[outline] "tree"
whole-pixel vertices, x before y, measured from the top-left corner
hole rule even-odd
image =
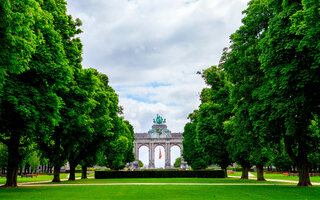
[[[73,106],[77,108],[77,103],[72,99],[79,97],[81,102],[81,99],[82,90],[78,87],[77,83],[78,77],[81,77],[82,73],[82,68],[81,63],[82,59],[81,55],[82,51],[82,45],[80,39],[76,36],[82,31],[77,27],[81,26],[81,21],[77,19],[74,21],[71,16],[66,14],[66,3],[64,0],[50,1],[39,1],[41,7],[48,12],[52,14],[53,18],[54,28],[59,34],[66,56],[67,61],[65,66],[69,68],[72,74],[72,77],[69,76],[68,84],[64,87],[59,87],[55,88],[55,91],[63,101],[60,111],[60,120],[56,122],[58,126],[55,127],[51,133],[46,136],[42,136],[38,138],[40,144],[40,148],[44,157],[48,158],[54,166],[54,173],[53,182],[60,182],[60,169],[65,163],[69,155],[68,152],[70,149],[64,149],[68,141],[68,131],[71,124],[70,119],[73,119],[76,125],[78,120],[81,124],[85,118],[79,113],[70,109]],[[71,148],[74,146],[69,146],[67,147]]]
[[[266,7],[265,1],[259,0],[254,0],[249,2],[248,8],[243,13],[247,15],[242,19],[243,25],[235,33],[230,36],[231,44],[230,48],[226,49],[222,58],[223,62],[221,65],[227,74],[229,79],[233,84],[230,97],[231,104],[234,106],[233,111],[234,116],[225,124],[228,131],[232,136],[229,148],[233,158],[237,162],[243,166],[242,178],[248,179],[248,171],[251,166],[256,165],[257,169],[257,180],[261,181],[265,180],[263,176],[263,166],[270,161],[270,145],[265,141],[266,136],[265,129],[261,128],[261,123],[257,123],[261,117],[260,113],[267,112],[268,108],[266,105],[260,106],[261,102],[255,92],[266,81],[263,73],[260,67],[259,56],[261,53],[259,46],[259,41],[264,38],[265,32],[268,28],[268,21],[272,14]]]
[[[33,152],[29,154],[28,158],[26,159],[26,163],[30,165],[31,169],[32,172],[36,171],[38,167],[40,164],[40,159],[38,153],[35,151],[33,151]]]
[[[259,44],[261,51],[259,59],[261,63],[261,67],[267,79],[271,89],[268,100],[272,102],[273,112],[269,119],[273,121],[276,117],[282,121],[283,129],[278,132],[284,139],[286,150],[290,158],[294,161],[298,168],[299,176],[299,181],[298,186],[311,186],[308,170],[308,154],[313,151],[312,131],[308,127],[315,114],[319,114],[320,110],[319,103],[320,94],[318,90],[320,82],[320,78],[319,57],[320,53],[318,44],[320,39],[319,30],[320,17],[318,12],[319,2],[314,0],[294,1],[284,1],[282,2],[269,0],[268,3],[268,9],[274,13],[274,17],[270,18],[268,23],[269,27],[264,37]]]
[[[183,134],[182,134],[184,138],[182,143],[183,145],[183,150],[182,154],[184,159],[187,163],[189,165],[194,169],[205,169],[208,165],[208,163],[205,159],[203,155],[204,155],[200,150],[200,144],[197,142],[200,141],[195,138],[197,137],[196,130],[197,122],[198,110],[194,110],[194,112],[190,114],[189,115],[188,119],[190,119],[190,122],[189,122],[185,125]]]
[[[95,131],[93,125],[94,121],[90,115],[94,109],[98,106],[99,102],[94,99],[99,88],[100,81],[95,75],[96,71],[92,69],[83,69],[79,75],[76,80],[77,88],[74,92],[73,96],[69,98],[70,103],[67,109],[69,113],[73,111],[73,114],[66,117],[66,120],[64,126],[66,127],[63,134],[65,139],[62,144],[64,150],[67,156],[69,162],[70,168],[70,173],[69,180],[75,180],[75,169],[82,159],[85,159],[82,157],[85,153],[83,151],[94,137]]]
[[[181,166],[181,157],[180,157],[176,159],[173,166],[176,168],[180,168]]]
[[[3,172],[7,167],[8,163],[7,165],[8,159],[8,150],[7,146],[2,143],[0,143],[0,167],[2,170],[2,174]]]
[[[27,1],[17,1],[13,2],[8,0],[2,0],[0,4],[0,58],[0,85],[1,97],[2,95],[2,88],[6,77],[8,73],[19,74],[29,69],[29,63],[31,60],[33,54],[34,54],[39,43],[38,37],[34,31],[34,26],[40,14],[38,6],[35,1],[31,0]],[[24,6],[20,6],[21,3]]]
[[[231,117],[232,113],[232,107],[229,103],[230,82],[227,81],[226,74],[219,67],[213,66],[205,70],[202,75],[206,82],[210,87],[202,90],[201,97],[201,104],[199,110],[199,114],[197,118],[198,122],[196,128],[197,139],[201,147],[202,152],[209,164],[214,163],[219,165],[225,172],[227,178],[227,166],[232,163],[227,147],[230,139],[230,134],[224,131],[223,123]]]
[[[111,130],[114,134],[109,144],[106,145],[105,156],[105,165],[111,169],[116,170],[123,169],[128,162],[130,162],[134,161],[133,146],[133,144],[134,138],[132,138],[133,134],[133,128],[131,131],[127,124],[129,122],[125,122],[122,117],[119,117],[116,115],[112,117],[113,121],[113,127]]]
[[[274,155],[272,159],[272,164],[280,171],[284,171],[291,172],[295,171],[292,169],[295,168],[293,161],[291,160],[286,152],[285,147],[283,140],[282,140],[279,146],[280,147],[275,148],[273,154]]]
[[[79,146],[79,150],[78,159],[82,167],[82,179],[87,179],[87,166],[93,166],[98,163],[102,152],[104,151],[106,142],[109,142],[108,138],[110,135],[109,129],[111,128],[111,120],[109,116],[109,107],[110,101],[108,97],[110,92],[107,90],[108,86],[108,77],[105,75],[100,73],[99,74],[97,70],[91,69],[94,75],[99,79],[96,82],[100,83],[97,86],[96,90],[93,94],[93,98],[98,104],[93,108],[89,114],[90,118],[93,121],[90,125],[93,131],[84,133],[85,138]]]
[[[67,84],[70,77],[70,73],[62,44],[60,35],[54,30],[52,15],[44,10],[42,10],[37,2],[31,1],[6,1],[4,6],[6,17],[11,18],[9,21],[14,20],[11,25],[7,27],[6,34],[7,41],[15,37],[10,29],[16,29],[18,39],[18,43],[11,43],[13,50],[7,50],[9,46],[0,50],[3,53],[7,53],[6,59],[10,65],[18,71],[7,70],[1,93],[0,116],[1,123],[0,128],[0,139],[8,148],[8,171],[6,187],[17,187],[17,170],[25,155],[24,149],[29,145],[40,135],[47,136],[59,120],[59,110],[62,103],[61,99],[55,92],[56,88],[60,88]],[[16,68],[20,62],[12,61],[11,59],[20,60],[19,54],[15,54],[16,50],[23,44],[22,40],[31,45],[26,44],[26,57],[21,56],[22,69]],[[27,19],[25,28],[20,29],[21,19]],[[24,34],[20,30],[26,31],[27,41],[23,37],[19,38],[19,35]]]
[[[139,161],[139,168],[143,168],[144,165],[142,161],[140,159]]]

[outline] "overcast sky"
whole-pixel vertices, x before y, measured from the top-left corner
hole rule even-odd
[[[247,6],[247,0],[109,0],[68,0],[68,13],[75,18],[79,18],[83,21],[81,40],[84,45],[83,60],[84,68],[92,67],[103,73],[108,75],[111,85],[119,96],[120,102],[124,109],[124,117],[134,126],[135,132],[146,132],[152,127],[152,119],[156,117],[157,113],[167,119],[168,128],[174,132],[182,132],[188,116],[200,104],[199,97],[202,88],[206,87],[203,80],[196,72],[218,64],[223,48],[229,46],[229,37],[241,24],[242,12]]]

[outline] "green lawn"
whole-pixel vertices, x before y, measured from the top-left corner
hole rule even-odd
[[[17,181],[19,183],[31,182],[46,181],[51,181],[53,179],[53,175],[39,175],[36,177],[32,177],[34,178],[29,177],[25,177],[21,178],[21,176],[18,176]],[[60,176],[61,179],[67,179],[68,173],[61,173]],[[0,178],[0,185],[5,184],[6,182],[6,178],[4,177],[2,178]],[[76,178],[81,177],[81,173],[76,173]],[[95,176],[92,174],[88,177],[92,176],[90,177]]]
[[[67,185],[62,186],[24,187],[14,189],[0,188],[0,199],[83,199],[130,199],[128,200],[137,199],[141,200],[148,199],[156,200],[161,199],[179,199],[183,200],[194,199],[235,199],[239,200],[243,199],[248,200],[252,199],[256,200],[279,199],[291,199],[289,200],[297,199],[319,199],[320,193],[320,187],[312,186],[314,187],[299,188],[295,186],[279,185],[240,185],[242,186],[224,185],[202,186],[196,185],[192,186],[178,185],[136,185],[138,186],[126,185],[117,186],[109,185],[110,186],[85,185],[79,186]]]
[[[241,176],[242,172],[238,172],[234,171],[234,173],[229,173],[228,176]]]
[[[248,200],[255,199],[263,200],[272,199],[306,199],[310,200],[315,199],[319,199],[320,193],[320,186],[304,187],[298,187],[294,184],[288,185],[286,183],[266,182],[258,182],[254,180],[241,180],[238,178],[227,178],[223,179],[215,178],[152,178],[142,178],[140,179],[94,179],[70,181],[63,182],[56,186],[49,183],[41,184],[41,186],[21,186],[17,188],[8,188],[0,187],[0,199],[63,199],[140,199],[138,200],[150,199],[154,200],[161,199],[181,199],[185,200],[192,199],[234,199],[239,200],[244,199]],[[216,183],[221,184],[225,183],[229,185],[94,185],[104,183]],[[84,185],[71,185],[76,183]],[[231,185],[233,184],[242,184],[240,185]]]
[[[282,174],[264,174],[264,177],[267,179],[273,179],[286,180],[299,181],[299,177],[297,176],[285,176]],[[316,177],[310,177],[311,182],[320,182],[320,177],[318,176],[314,176]],[[256,176],[258,174],[255,172],[251,172],[252,174]]]

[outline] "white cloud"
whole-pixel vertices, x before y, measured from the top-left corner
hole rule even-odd
[[[83,67],[93,67],[108,75],[111,85],[120,96],[120,102],[125,110],[125,118],[131,122],[137,132],[146,132],[152,126],[152,120],[158,112],[167,118],[169,129],[178,132],[182,132],[187,119],[188,114],[198,107],[201,88],[205,87],[203,80],[195,73],[218,63],[223,48],[229,45],[229,37],[241,24],[241,13],[246,7],[248,0],[214,0],[107,0],[78,0],[76,1],[68,1],[68,12],[75,18],[80,18],[83,22],[81,39],[84,45]],[[152,83],[160,83],[160,87],[152,87]]]

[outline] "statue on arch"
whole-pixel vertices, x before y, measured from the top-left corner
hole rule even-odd
[[[158,113],[156,119],[153,119],[153,123],[161,124],[166,123],[166,119],[163,119]]]

